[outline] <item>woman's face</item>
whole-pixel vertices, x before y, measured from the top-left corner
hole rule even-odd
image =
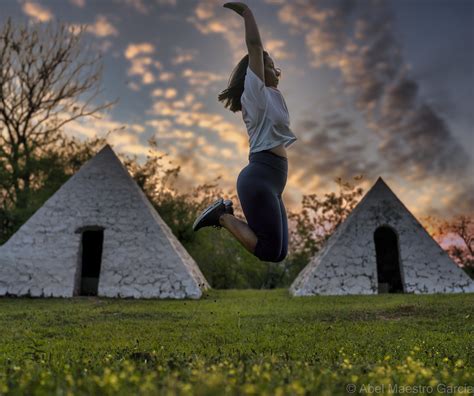
[[[273,60],[270,56],[265,56],[264,54],[264,66],[265,80],[265,84],[266,86],[277,87],[279,82],[279,78],[281,74],[281,73],[280,69],[276,68],[275,67]]]

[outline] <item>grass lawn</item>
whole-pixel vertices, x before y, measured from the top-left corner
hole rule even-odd
[[[0,394],[75,395],[111,394],[220,395],[226,394],[313,395],[379,394],[402,393],[433,394],[473,394],[474,385],[474,294],[420,295],[328,296],[291,298],[286,290],[257,291],[253,290],[211,290],[200,300],[125,300],[94,298],[52,299],[0,298]]]

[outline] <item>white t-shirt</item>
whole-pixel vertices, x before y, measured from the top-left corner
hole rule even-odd
[[[244,83],[244,91],[241,97],[242,115],[248,131],[250,147],[250,153],[270,149],[282,144],[287,148],[297,140],[290,128],[290,122],[288,110],[284,99],[280,91],[273,87],[267,87],[261,79],[248,67]]]

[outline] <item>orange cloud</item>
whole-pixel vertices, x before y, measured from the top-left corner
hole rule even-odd
[[[178,54],[171,60],[172,65],[177,65],[188,62],[192,61],[198,54],[200,52],[196,49],[184,49],[179,47],[175,47],[174,51]]]
[[[164,93],[164,97],[167,99],[173,98],[177,96],[177,90],[173,88],[167,88]]]
[[[71,4],[72,4],[77,7],[82,8],[84,7],[86,3],[85,0],[69,0]]]
[[[37,22],[47,22],[54,18],[54,16],[51,11],[38,3],[28,1],[22,4],[22,8],[23,12],[31,18]]]
[[[117,36],[119,33],[117,29],[108,21],[106,17],[102,15],[98,15],[95,20],[94,24],[88,25],[86,31],[98,37]]]
[[[205,71],[196,71],[188,68],[182,71],[182,76],[185,77],[190,85],[195,87],[199,87],[198,93],[205,94],[208,92],[207,89],[211,84],[217,81],[226,81],[228,77],[223,75]]]
[[[154,53],[155,49],[155,47],[150,43],[145,42],[143,43],[133,44],[129,44],[126,49],[124,53],[125,57],[128,59],[132,59],[140,55],[146,54],[150,54]]]
[[[141,77],[142,84],[147,85],[154,83],[156,79],[155,73],[152,68],[160,70],[164,67],[160,62],[153,59],[149,55],[155,52],[155,48],[151,43],[143,42],[145,43],[129,44],[124,52],[125,58],[129,60],[131,64],[127,72],[128,75],[132,76],[136,75]],[[133,85],[129,85],[132,90],[139,90],[139,86],[135,84]]]
[[[295,58],[295,54],[285,51],[286,42],[283,41],[283,40],[271,39],[265,41],[265,49],[273,58],[275,62],[282,60]]]
[[[221,34],[229,46],[233,59],[234,64],[241,58],[241,53],[245,51],[244,28],[240,17],[230,10],[222,8],[222,2],[215,0],[208,0],[199,2],[194,11],[195,14],[185,19],[203,34]],[[215,14],[215,10],[219,10],[219,15]]]
[[[210,113],[199,111],[204,105],[196,100],[194,95],[189,93],[180,99],[174,100],[163,100],[164,90],[158,91],[160,99],[155,101],[150,109],[147,113],[155,116],[171,118],[174,126],[196,127],[201,128],[207,133],[211,132],[217,134],[218,140],[213,145],[218,146],[219,142],[231,144],[235,148],[234,152],[234,156],[242,155],[246,157],[248,149],[248,137],[244,128],[236,125],[225,120],[221,114]],[[171,124],[165,123],[164,125],[162,120],[154,120],[156,127],[169,128]]]
[[[159,80],[167,82],[173,80],[175,77],[175,73],[171,72],[161,72],[159,76]]]

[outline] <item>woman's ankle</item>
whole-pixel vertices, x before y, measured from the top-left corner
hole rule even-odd
[[[225,226],[226,219],[230,217],[228,216],[235,217],[231,214],[227,213],[223,213],[219,218],[219,224],[220,222],[221,226]]]

